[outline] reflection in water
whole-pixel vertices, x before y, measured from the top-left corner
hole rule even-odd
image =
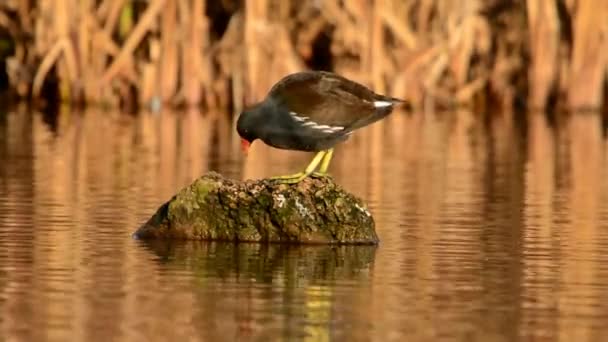
[[[336,180],[368,202],[375,217],[381,242],[380,247],[296,247],[202,243],[152,244],[132,240],[129,235],[173,193],[210,169],[234,178],[257,178],[299,170],[310,158],[304,153],[278,151],[255,142],[247,161],[242,158],[231,120],[221,113],[190,112],[130,115],[92,110],[85,113],[63,111],[51,124],[41,115],[21,108],[0,115],[0,340],[150,340],[159,339],[204,340],[368,340],[387,341],[448,339],[474,341],[555,340],[603,340],[603,324],[608,318],[608,203],[606,143],[599,116],[586,114],[561,117],[551,124],[543,114],[524,116],[495,115],[485,121],[470,112],[398,114],[363,130],[340,147],[331,168]]]
[[[329,303],[340,298],[333,293],[332,288],[337,283],[350,286],[344,288],[339,296],[348,299],[369,291],[369,267],[373,262],[376,246],[352,246],[330,247],[319,246],[299,247],[275,245],[211,243],[178,243],[146,242],[141,243],[155,255],[165,274],[186,275],[191,284],[189,298],[190,306],[204,308],[195,319],[199,336],[205,340],[216,341],[227,337],[234,339],[245,337],[280,336],[290,339],[301,336],[327,340],[331,332],[327,322],[338,318],[356,322],[357,318],[350,309],[334,312]],[[215,328],[220,321],[222,329]],[[174,288],[176,296],[181,290]]]

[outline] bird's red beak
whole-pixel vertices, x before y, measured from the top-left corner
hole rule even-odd
[[[249,148],[251,143],[245,139],[241,139],[241,148],[243,152],[243,154],[247,155],[248,153]]]

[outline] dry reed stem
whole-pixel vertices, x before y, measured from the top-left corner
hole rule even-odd
[[[30,9],[30,1],[20,0],[22,1],[17,1],[17,11],[21,28],[23,32],[29,33],[33,32],[32,21],[32,12]]]
[[[64,38],[59,40],[47,54],[42,61],[35,75],[32,88],[33,97],[38,97],[45,78],[52,67],[59,59],[63,51],[65,53],[69,73],[68,77],[76,77],[77,75],[74,51],[70,41],[66,38]]]
[[[415,104],[437,101],[443,104],[482,103],[478,94],[499,97],[506,107],[527,90],[529,107],[543,107],[556,89],[565,96],[571,108],[602,106],[608,63],[607,30],[608,2],[588,0],[562,0],[566,13],[557,15],[557,1],[467,0],[463,2],[440,0],[369,0],[305,2],[270,0],[248,0],[239,8],[226,3],[208,5],[207,0],[151,0],[144,5],[128,0],[63,0],[51,1],[15,0],[8,4],[19,18],[11,18],[0,5],[0,26],[8,27],[8,34],[15,37],[32,36],[32,41],[15,39],[15,53],[8,64],[12,87],[28,87],[38,97],[51,69],[59,83],[57,90],[65,97],[78,101],[83,94],[86,101],[128,102],[135,91],[138,102],[144,103],[159,95],[164,102],[226,107],[232,102],[236,111],[244,104],[261,99],[272,84],[285,74],[306,68],[306,62],[315,67],[332,67],[334,71],[369,85],[379,91],[406,98]],[[221,20],[213,16],[219,5],[230,12],[228,28],[223,32]],[[573,23],[572,41],[562,30],[562,18]],[[331,60],[319,60],[329,52]]]
[[[121,68],[125,67],[125,62],[143,38],[146,32],[148,32],[154,23],[154,21],[162,9],[165,3],[165,0],[152,0],[144,12],[141,18],[131,33],[128,37],[119,54],[110,65],[102,77],[101,83],[106,84],[114,78]]]
[[[53,12],[54,14],[53,20],[54,28],[53,32],[59,41],[63,41],[61,45],[64,52],[66,51],[69,37],[69,33],[68,24],[71,20],[71,11],[67,10],[71,8],[68,4],[68,0],[58,0],[54,2]],[[70,72],[70,68],[67,64],[66,66],[67,58],[65,60],[59,59],[56,61],[57,77],[59,81],[58,87],[60,95],[59,95],[62,100],[68,100],[71,94],[71,86],[74,80],[78,79],[78,75]],[[68,55],[64,53],[64,57]]]
[[[263,93],[259,88],[254,89],[253,85],[260,85],[259,75],[258,71],[262,69],[260,65],[262,61],[260,48],[261,46],[259,39],[262,33],[262,28],[263,22],[266,18],[267,0],[247,0],[245,6],[245,32],[246,60],[246,70],[248,71],[247,80],[247,92],[254,100],[262,99]]]
[[[573,26],[574,34],[574,43],[572,49],[572,59],[570,69],[570,86],[568,90],[568,100],[570,108],[574,109],[578,108],[597,109],[601,108],[603,97],[602,91],[606,76],[605,72],[608,59],[608,37],[601,35],[605,30],[608,14],[608,1],[578,0]]]
[[[0,11],[0,27],[3,27],[7,29],[11,35],[16,36],[18,35],[18,29],[15,23],[10,19],[6,13]]]
[[[70,85],[73,85],[79,78],[79,73],[77,64],[76,59],[76,55],[74,47],[70,40],[65,40],[63,45],[63,50],[64,54],[68,73],[67,78]]]
[[[94,89],[94,85],[97,83],[90,70],[81,67],[94,65],[93,60],[96,51],[92,50],[94,45],[92,39],[93,20],[89,14],[93,7],[92,0],[81,0],[79,4],[78,12],[79,22],[75,24],[77,25],[79,34],[76,39],[77,39],[76,51],[79,63],[81,76],[80,86],[77,90],[78,92],[74,97],[76,101],[85,100],[90,102],[94,102],[98,101],[97,95],[99,93]]]
[[[32,90],[32,94],[34,98],[39,97],[43,82],[46,77],[48,73],[59,57],[63,49],[63,40],[59,40],[55,45],[47,54],[43,59],[38,68],[35,76],[33,81]]]
[[[559,71],[558,64],[559,36],[559,21],[556,4],[555,2],[547,1],[527,1],[528,19],[528,23],[530,34],[531,64],[529,68],[529,82],[530,92],[529,94],[531,107],[541,109],[545,107],[550,91],[553,87]]]
[[[382,93],[385,93],[384,74],[386,64],[383,48],[385,38],[384,37],[384,24],[381,17],[378,13],[383,4],[382,1],[376,1],[373,7],[371,31],[370,36],[371,41],[370,46],[371,51],[369,58],[369,66],[372,79],[371,78],[371,83],[375,90]]]
[[[101,25],[98,20],[99,18],[88,13],[87,20],[89,23],[92,37],[94,37],[90,48],[92,49],[90,65],[86,70],[90,77],[85,85],[85,100],[94,102],[99,101],[116,103],[115,94],[111,89],[105,88],[100,85],[99,78],[106,69],[108,58],[115,58],[120,52],[120,48],[110,35]],[[131,56],[126,56],[125,67],[121,69],[120,74],[133,87],[137,89],[140,87],[138,81],[139,77],[135,67],[136,63]]]
[[[377,6],[378,13],[377,15],[381,17],[390,29],[404,44],[408,49],[413,50],[417,48],[418,44],[418,40],[414,32],[410,28],[407,22],[402,21],[393,11],[392,9],[387,6]]]
[[[161,16],[161,43],[160,50],[161,56],[158,65],[158,72],[160,75],[160,96],[163,102],[169,102],[175,94],[177,87],[178,65],[178,45],[176,25],[177,19],[177,0],[168,0]]]
[[[103,29],[109,35],[111,35],[116,26],[117,23],[120,16],[120,13],[124,6],[127,0],[106,0],[99,8],[98,17],[105,18],[105,21]],[[106,7],[104,6],[107,2],[107,10],[105,10]]]
[[[101,1],[97,7],[94,12],[90,13],[101,19],[102,18],[106,18],[107,15],[110,7],[112,4],[114,0],[101,0]]]
[[[478,93],[486,86],[488,79],[486,76],[482,76],[460,87],[459,88],[455,95],[455,98],[458,103],[469,103],[472,99],[475,94]]]
[[[138,100],[140,104],[150,104],[152,100],[156,95],[157,91],[156,83],[157,77],[157,66],[153,63],[145,62],[142,68],[140,77],[139,82],[140,86],[138,90],[139,92]]]
[[[200,15],[191,15],[194,13],[204,13],[204,2],[201,0],[196,0],[193,2],[181,0],[179,9],[181,21],[183,25],[182,30],[186,33],[182,39],[181,52],[182,60],[181,67],[181,71],[183,86],[180,92],[184,102],[190,105],[195,105],[199,104],[201,100],[202,82],[203,79],[208,80],[210,76],[204,73],[209,70],[202,70],[200,65],[202,57],[201,52],[203,48],[202,38],[204,26]]]

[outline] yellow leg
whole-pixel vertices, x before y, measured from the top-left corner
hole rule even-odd
[[[333,155],[333,148],[328,150],[327,150],[321,163],[321,165],[319,169],[319,174],[326,174],[331,160]]]
[[[319,151],[315,156],[303,172],[300,172],[292,175],[272,177],[271,178],[279,181],[283,183],[290,184],[297,183],[312,174],[321,162],[323,158],[327,152],[325,151]]]

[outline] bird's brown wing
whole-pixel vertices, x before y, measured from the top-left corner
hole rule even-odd
[[[302,72],[287,76],[269,91],[269,96],[278,101],[290,111],[304,118],[322,125],[348,127],[359,122],[366,121],[377,113],[377,109],[374,105],[374,101],[391,99],[376,94],[362,85],[334,74],[322,72]]]

